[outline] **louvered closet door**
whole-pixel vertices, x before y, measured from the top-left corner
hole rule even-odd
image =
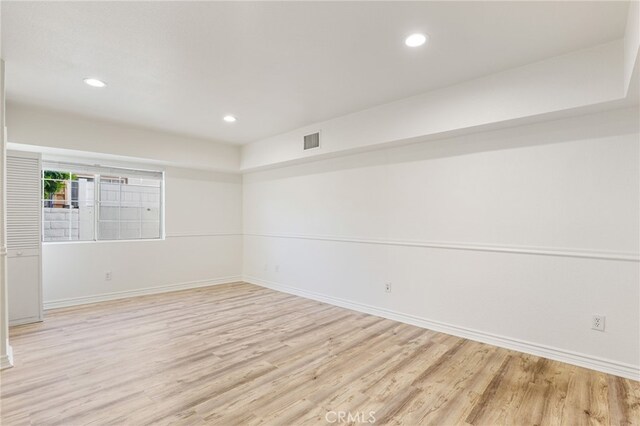
[[[39,154],[8,151],[6,161],[7,208],[6,212],[7,228],[7,249],[8,253],[7,266],[8,304],[9,321],[11,325],[42,321],[41,255],[41,171]]]

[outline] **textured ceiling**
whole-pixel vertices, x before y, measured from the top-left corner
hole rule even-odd
[[[231,143],[246,143],[306,125],[459,82],[623,37],[628,4],[624,2],[305,2],[2,2],[2,55],[6,62],[7,99]],[[418,30],[431,36],[430,46],[411,50],[402,44],[405,36]],[[109,83],[106,89],[90,88],[82,83],[83,77],[98,77]],[[221,121],[225,114],[235,114],[239,120],[232,125]]]

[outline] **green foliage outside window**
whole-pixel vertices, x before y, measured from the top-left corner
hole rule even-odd
[[[48,171],[44,171],[43,178],[43,191],[44,199],[51,199],[53,196],[64,188],[67,183],[62,180],[77,180],[77,176],[67,172],[52,171],[46,170]]]

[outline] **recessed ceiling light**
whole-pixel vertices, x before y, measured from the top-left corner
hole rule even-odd
[[[405,44],[410,47],[417,47],[422,45],[426,43],[428,37],[424,34],[418,33],[416,33],[409,36],[405,39]]]
[[[223,119],[225,122],[232,123],[237,121],[237,118],[235,116],[231,115],[227,115],[223,117]]]
[[[84,81],[86,84],[93,87],[102,88],[106,86],[106,83],[100,80],[93,78],[85,78]]]

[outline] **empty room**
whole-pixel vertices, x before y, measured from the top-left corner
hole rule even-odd
[[[296,425],[640,425],[640,3],[636,1],[0,1],[0,136],[0,424],[4,426]]]

